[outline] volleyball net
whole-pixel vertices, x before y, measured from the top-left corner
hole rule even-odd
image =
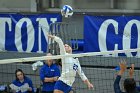
[[[34,63],[38,61],[44,61],[48,59],[53,59],[57,64],[58,59],[62,58],[73,57],[79,58],[80,63],[83,71],[88,78],[93,84],[95,88],[95,90],[88,90],[87,86],[82,82],[81,78],[80,78],[77,74],[76,79],[72,87],[73,87],[73,89],[74,93],[114,93],[113,86],[114,81],[117,73],[118,72],[115,68],[120,65],[118,65],[121,60],[125,60],[127,62],[128,70],[131,65],[131,64],[135,64],[135,72],[134,77],[136,81],[138,86],[139,86],[139,82],[140,78],[139,79],[140,71],[139,73],[140,67],[140,61],[139,63],[140,58],[138,56],[140,49],[131,49],[127,50],[119,50],[113,51],[97,52],[93,52],[83,53],[64,55],[60,55],[46,56],[46,54],[40,53],[27,53],[7,52],[0,52],[0,85],[6,85],[8,86],[14,79],[15,81],[15,70],[18,69],[22,69],[24,72],[33,82],[34,87],[39,88],[41,89],[42,85],[42,83],[39,76],[39,71],[42,66],[40,63],[34,71],[33,68],[32,69]],[[127,70],[123,76],[122,83],[125,78],[129,77],[128,72]],[[123,56],[117,56],[119,55],[126,54],[126,53],[131,55]],[[61,70],[61,66],[58,64],[56,65],[58,65],[60,70]]]

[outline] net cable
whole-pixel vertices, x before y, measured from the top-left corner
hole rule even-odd
[[[76,54],[62,55],[58,55],[48,56],[34,57],[21,58],[11,59],[4,59],[0,60],[0,64],[7,64],[21,62],[26,62],[43,60],[50,59],[59,59],[67,57],[80,57],[93,56],[106,55],[111,54],[124,53],[131,52],[135,52],[140,51],[140,48],[136,48],[138,49],[133,49],[119,50],[110,51],[96,52],[81,53]]]

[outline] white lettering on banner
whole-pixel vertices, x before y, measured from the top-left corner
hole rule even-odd
[[[39,36],[38,40],[39,44],[38,45],[39,48],[37,52],[42,53],[43,51],[41,49],[41,40],[42,42],[41,37],[41,31],[43,31],[43,33],[47,42],[48,42],[48,39],[46,34],[47,34],[48,31],[49,33],[49,26],[48,22],[46,18],[37,18],[36,21],[38,21],[39,25],[38,32],[39,30],[39,32],[38,36],[39,34],[38,38]],[[57,18],[52,18],[49,20],[53,23],[55,23],[57,20]]]
[[[42,42],[41,37],[41,31],[43,31],[46,41],[48,41],[46,34],[48,30],[49,32],[49,25],[46,19],[47,18],[37,18],[36,21],[38,21],[39,24],[38,29],[38,44],[39,42],[38,47],[39,47],[37,52],[42,53],[43,52],[41,48],[41,42],[42,44],[41,40]]]
[[[107,29],[110,24],[112,24],[113,25],[115,30],[115,34],[118,34],[118,22],[116,22],[116,21],[112,19],[107,19],[109,20],[104,21],[101,26],[98,33],[98,38],[99,42],[98,40],[99,44],[100,51],[108,51],[107,48],[106,39],[107,33]],[[115,45],[114,49],[118,49],[118,44],[115,44]]]
[[[118,54],[116,53],[111,55],[113,57],[118,57]],[[115,49],[113,50],[118,50],[118,44],[115,44]]]
[[[137,31],[138,32],[138,42],[137,42],[137,47],[139,47],[140,48],[140,21],[137,20],[131,20],[126,25],[124,29],[124,35],[123,35],[123,49],[130,49],[130,46],[131,46],[131,33],[132,33],[131,29],[133,25],[136,24],[137,28],[138,31]],[[132,54],[130,52],[125,54],[126,54],[128,57],[132,57]],[[137,52],[137,55],[136,56],[140,56],[140,52]],[[125,35],[125,34],[127,34]],[[128,35],[126,36],[126,35]]]
[[[55,23],[57,20],[57,18],[52,18],[49,20],[53,23]]]
[[[108,51],[107,48],[106,40],[107,36],[106,38],[107,34],[107,29],[110,24],[112,24],[114,26],[115,30],[115,34],[118,35],[118,22],[112,19],[109,19],[105,21],[101,24],[100,30],[99,28],[98,39],[100,51]],[[136,24],[138,31],[137,48],[140,48],[140,21],[133,19],[134,20],[130,20],[126,25],[124,28],[123,37],[122,36],[123,40],[123,49],[131,49],[131,33],[132,33],[131,29],[134,24]],[[125,53],[127,57],[131,57],[133,56],[132,53]],[[115,48],[113,49],[118,50],[118,44],[115,44]],[[140,57],[138,56],[140,56],[140,51],[139,53],[138,51],[136,56]],[[112,55],[115,56],[117,55]]]
[[[50,23],[55,23],[57,20],[57,18],[53,18],[47,19],[46,17],[44,18],[36,18],[36,22],[38,22],[37,31],[38,29],[38,36],[39,37],[35,38],[35,29],[33,25],[32,20],[29,18],[22,18],[18,20],[20,21],[15,20],[11,15],[9,18],[5,17],[0,17],[0,24],[1,28],[0,35],[0,50],[6,50],[5,45],[6,40],[10,40],[8,38],[6,38],[8,34],[8,31],[12,31],[12,35],[14,32],[15,36],[15,37],[11,39],[11,40],[15,40],[10,42],[14,42],[13,46],[15,43],[15,49],[16,47],[17,51],[21,52],[25,51],[26,52],[30,52],[32,51],[34,47],[36,47],[36,49],[39,49],[34,51],[34,52],[36,51],[41,53],[43,52],[42,45],[43,45],[42,43],[41,36],[44,36],[47,43],[48,41],[47,35],[46,34],[48,30],[49,32],[49,22],[47,21],[50,21]],[[24,46],[22,40],[23,36],[21,30],[24,23],[26,23],[26,27],[24,28],[27,28],[27,45],[28,46],[24,47],[25,49],[23,49],[23,45]],[[39,39],[38,40],[37,44],[36,44],[35,39]],[[14,25],[12,25],[12,21],[15,25],[15,28]],[[39,46],[33,46],[36,45],[37,45]],[[15,31],[12,30],[16,29],[15,30]],[[9,34],[10,36],[10,33]]]
[[[34,37],[35,31],[34,33],[34,28],[30,19],[28,18],[23,18],[21,19],[17,22],[17,23],[15,27],[15,44],[17,48],[18,51],[20,52],[24,51],[22,47],[21,37],[22,39],[21,30],[22,26],[25,21],[27,24],[27,45],[26,52],[31,52],[31,51],[33,48],[35,40],[35,35]]]
[[[10,29],[8,30],[11,31],[11,18],[0,18],[0,28],[1,26],[0,30],[1,28],[0,35],[0,49],[5,50],[5,43],[6,37],[5,39],[6,35],[6,29]],[[8,24],[8,28],[6,28],[6,22]]]

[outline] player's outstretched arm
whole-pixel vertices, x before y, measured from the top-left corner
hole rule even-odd
[[[58,37],[56,36],[48,35],[48,37],[54,40],[58,43],[60,50],[60,54],[62,55],[66,54],[66,51],[65,50],[63,41]]]
[[[93,84],[91,84],[87,77],[85,75],[81,68],[80,64],[78,59],[76,59],[78,64],[78,73],[81,78],[88,87],[90,89],[94,89],[94,88]]]
[[[126,63],[127,62],[123,61],[119,63],[120,69],[120,70],[114,82],[114,89],[115,93],[122,93],[122,91],[121,91],[119,83],[120,83],[121,77],[125,71],[127,67],[126,64]]]

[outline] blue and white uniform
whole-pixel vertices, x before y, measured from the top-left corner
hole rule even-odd
[[[55,89],[58,90],[60,90],[64,92],[64,93],[68,93],[70,91],[71,87],[75,80],[76,74],[77,72],[83,81],[87,80],[87,78],[83,72],[80,65],[78,58],[68,57],[66,58],[62,58],[62,72],[60,77],[59,78],[59,82],[58,80],[55,86]],[[60,52],[61,55],[69,55],[68,52],[67,54],[63,43],[61,39],[60,38],[55,36],[54,40],[59,44]],[[60,85],[62,84],[63,86]],[[66,88],[63,87],[65,86]]]
[[[47,91],[46,92],[51,91],[55,90],[54,89],[54,86],[56,82],[44,82],[45,77],[50,78],[55,77],[59,77],[60,75],[60,71],[57,65],[53,64],[50,66],[49,66],[46,64],[43,66],[42,67],[40,70],[40,77],[43,83],[43,86],[42,91],[45,91],[43,92]]]

